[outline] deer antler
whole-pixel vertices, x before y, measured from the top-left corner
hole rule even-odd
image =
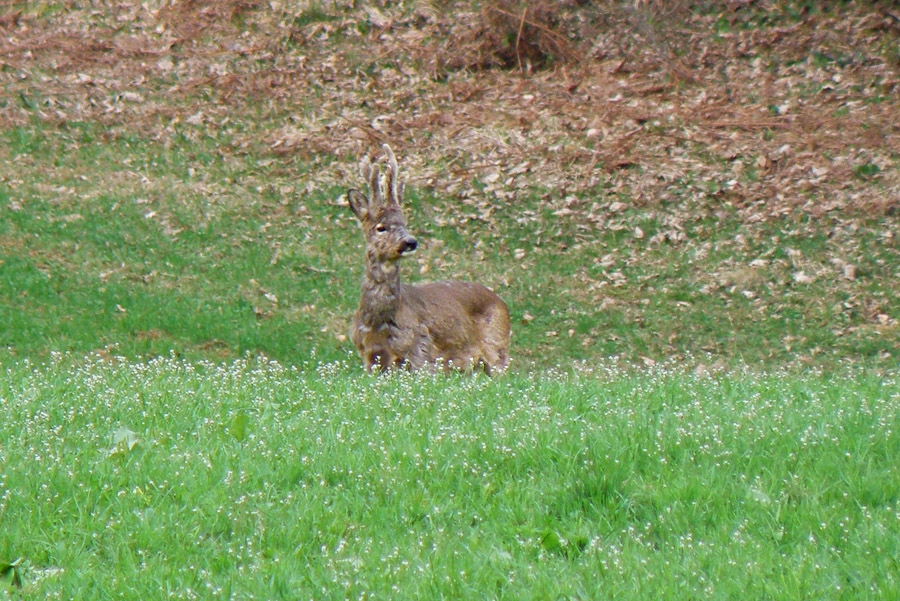
[[[388,144],[384,144],[383,148],[388,159],[388,167],[385,176],[386,183],[385,187],[388,191],[389,201],[398,205],[401,204],[404,185],[399,175],[399,167],[395,156],[391,148]]]
[[[368,183],[370,196],[369,203],[373,205],[379,204],[383,201],[379,177],[379,166],[370,162],[369,156],[364,156],[360,163],[360,173],[364,180]]]

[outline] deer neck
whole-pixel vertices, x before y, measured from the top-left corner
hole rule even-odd
[[[373,257],[367,255],[366,267],[362,285],[362,291],[358,314],[363,324],[371,328],[376,329],[392,322],[401,303],[401,293],[399,267],[396,262],[380,262]]]

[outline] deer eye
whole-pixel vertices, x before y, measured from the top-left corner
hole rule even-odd
[[[387,231],[387,226],[383,224],[377,224],[375,227],[375,231],[379,233],[383,233]]]

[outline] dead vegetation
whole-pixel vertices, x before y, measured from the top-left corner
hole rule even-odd
[[[518,0],[501,0],[474,7],[469,3],[444,3],[441,13],[452,14],[452,18],[443,23],[435,21],[441,36],[432,49],[430,64],[435,77],[441,77],[448,71],[477,71],[495,69],[516,69],[520,72],[528,73],[560,64],[576,64],[588,54],[579,42],[578,25],[585,22],[576,2],[526,2]]]
[[[164,139],[178,128],[232,133],[233,145],[224,153],[266,148],[275,156],[327,162],[336,157],[340,166],[316,185],[337,184],[358,152],[392,139],[409,160],[415,186],[436,188],[483,209],[512,200],[521,190],[548,189],[551,206],[586,221],[620,200],[639,206],[695,204],[734,207],[751,220],[767,220],[798,210],[817,216],[836,211],[896,212],[900,195],[896,149],[900,147],[900,19],[890,4],[849,3],[824,12],[804,12],[804,4],[750,0],[719,3],[638,1],[608,3],[502,0],[498,2],[334,3],[236,0],[169,0],[120,3],[115,10],[92,4],[12,4],[2,9],[0,121],[6,126],[34,123],[101,122],[114,134],[122,129]]]

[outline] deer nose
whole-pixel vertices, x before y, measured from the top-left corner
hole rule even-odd
[[[416,249],[418,244],[415,238],[409,237],[403,241],[401,253],[405,253],[412,252]]]

